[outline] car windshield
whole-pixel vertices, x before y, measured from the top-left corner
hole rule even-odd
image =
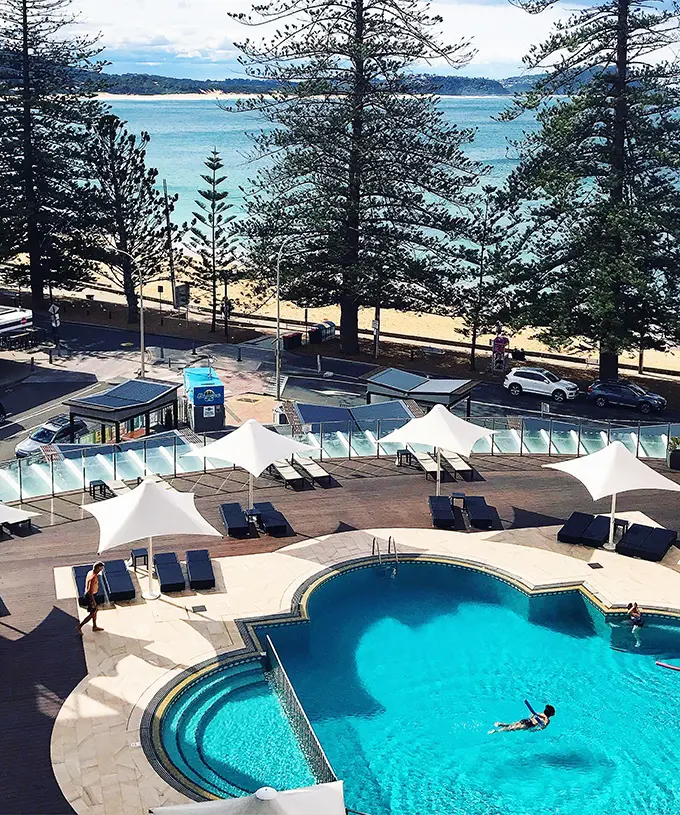
[[[48,428],[41,427],[32,434],[31,433],[30,439],[40,444],[44,444],[51,443],[55,435],[55,431],[47,429]]]
[[[548,379],[548,381],[555,383],[560,381],[560,378],[553,373],[549,371],[542,371],[543,375]]]
[[[637,396],[643,396],[647,393],[644,389],[635,384],[627,383],[627,387]]]

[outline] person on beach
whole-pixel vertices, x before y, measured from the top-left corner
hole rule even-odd
[[[632,633],[635,640],[635,647],[640,647],[640,635],[641,629],[644,625],[643,617],[637,603],[629,603],[627,607],[629,619],[632,624]]]
[[[86,578],[85,589],[85,593],[88,615],[77,626],[78,633],[82,633],[82,628],[92,619],[93,631],[98,632],[104,630],[97,626],[97,617],[98,607],[96,599],[96,595],[99,589],[99,576],[105,565],[101,562],[97,562],[89,572]]]
[[[522,719],[512,723],[494,722],[495,729],[490,731],[490,733],[499,732],[508,732],[521,730],[544,729],[550,724],[550,720],[555,714],[555,708],[548,703],[545,707],[544,712],[535,714],[528,718]]]

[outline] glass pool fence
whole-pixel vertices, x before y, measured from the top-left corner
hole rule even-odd
[[[61,445],[44,455],[41,451],[26,458],[0,463],[0,502],[22,501],[87,489],[92,481],[132,481],[150,474],[167,477],[209,472],[231,466],[221,460],[203,459],[195,454],[198,449],[224,433],[211,433],[201,437],[179,430],[117,444]],[[603,422],[570,422],[562,419],[515,417],[472,417],[471,422],[497,431],[490,439],[483,439],[473,448],[473,453],[489,455],[534,455],[577,456],[595,452],[617,439],[639,458],[665,459],[669,438],[680,435],[680,424],[643,424],[625,425]],[[276,425],[277,431],[310,445],[313,449],[312,457],[319,460],[394,456],[402,444],[383,444],[378,440],[405,423],[406,419],[384,420],[304,424],[295,428],[289,425]]]

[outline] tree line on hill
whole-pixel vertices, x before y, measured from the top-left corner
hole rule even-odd
[[[263,291],[270,287],[279,261],[283,295],[301,306],[341,305],[341,344],[348,354],[357,354],[359,309],[393,308],[446,314],[462,319],[473,341],[499,321],[513,328],[531,328],[548,346],[598,348],[601,376],[617,375],[617,355],[630,349],[665,348],[680,341],[678,273],[680,226],[680,68],[664,49],[678,39],[678,10],[658,0],[606,0],[575,11],[524,58],[534,85],[516,92],[502,118],[534,112],[539,128],[518,143],[519,164],[500,188],[484,184],[488,169],[465,152],[476,133],[446,122],[429,79],[414,72],[414,67],[437,58],[455,69],[468,63],[475,50],[467,39],[449,45],[440,38],[440,21],[418,0],[326,0],[305,6],[296,0],[275,0],[233,17],[246,25],[276,22],[280,29],[264,41],[248,40],[238,45],[247,76],[263,85],[261,93],[236,102],[234,109],[258,112],[268,126],[254,135],[252,159],[263,158],[247,192],[245,216],[233,217],[222,162],[215,149],[208,154],[191,224],[173,224],[174,197],[161,194],[156,171],[145,163],[148,134],[133,134],[95,98],[103,83],[97,41],[71,34],[70,0],[0,0],[0,259],[9,260],[15,281],[30,283],[34,308],[44,307],[45,287],[79,287],[101,270],[115,278],[127,297],[130,319],[136,320],[138,282],[176,274],[187,275],[210,293],[213,330],[217,327],[219,297],[228,303],[230,282],[244,275]],[[544,11],[554,0],[515,0],[528,14]]]

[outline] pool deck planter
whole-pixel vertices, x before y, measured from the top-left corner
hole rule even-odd
[[[265,618],[269,623],[290,624],[306,617],[308,599],[316,587],[347,570],[375,564],[370,555],[373,536],[396,538],[401,559],[430,561],[486,572],[529,595],[579,591],[605,614],[621,614],[628,600],[635,598],[646,611],[669,617],[680,617],[680,573],[665,566],[556,542],[557,527],[539,527],[470,534],[428,529],[374,529],[349,531],[301,541],[274,552],[214,559],[216,590],[203,593],[188,592],[152,603],[134,602],[101,611],[100,622],[106,630],[97,636],[87,629],[84,640],[88,674],[65,701],[53,728],[51,754],[54,773],[67,800],[79,815],[128,815],[147,812],[150,807],[187,801],[170,774],[157,772],[147,758],[153,699],[157,703],[171,686],[191,675],[192,666],[209,664],[215,659],[254,657],[261,650],[253,628]],[[55,568],[55,583],[64,596],[67,585],[65,567]],[[631,521],[645,522],[642,513],[622,513]],[[603,569],[589,569],[590,559],[602,563]],[[198,598],[207,611],[192,612]]]

